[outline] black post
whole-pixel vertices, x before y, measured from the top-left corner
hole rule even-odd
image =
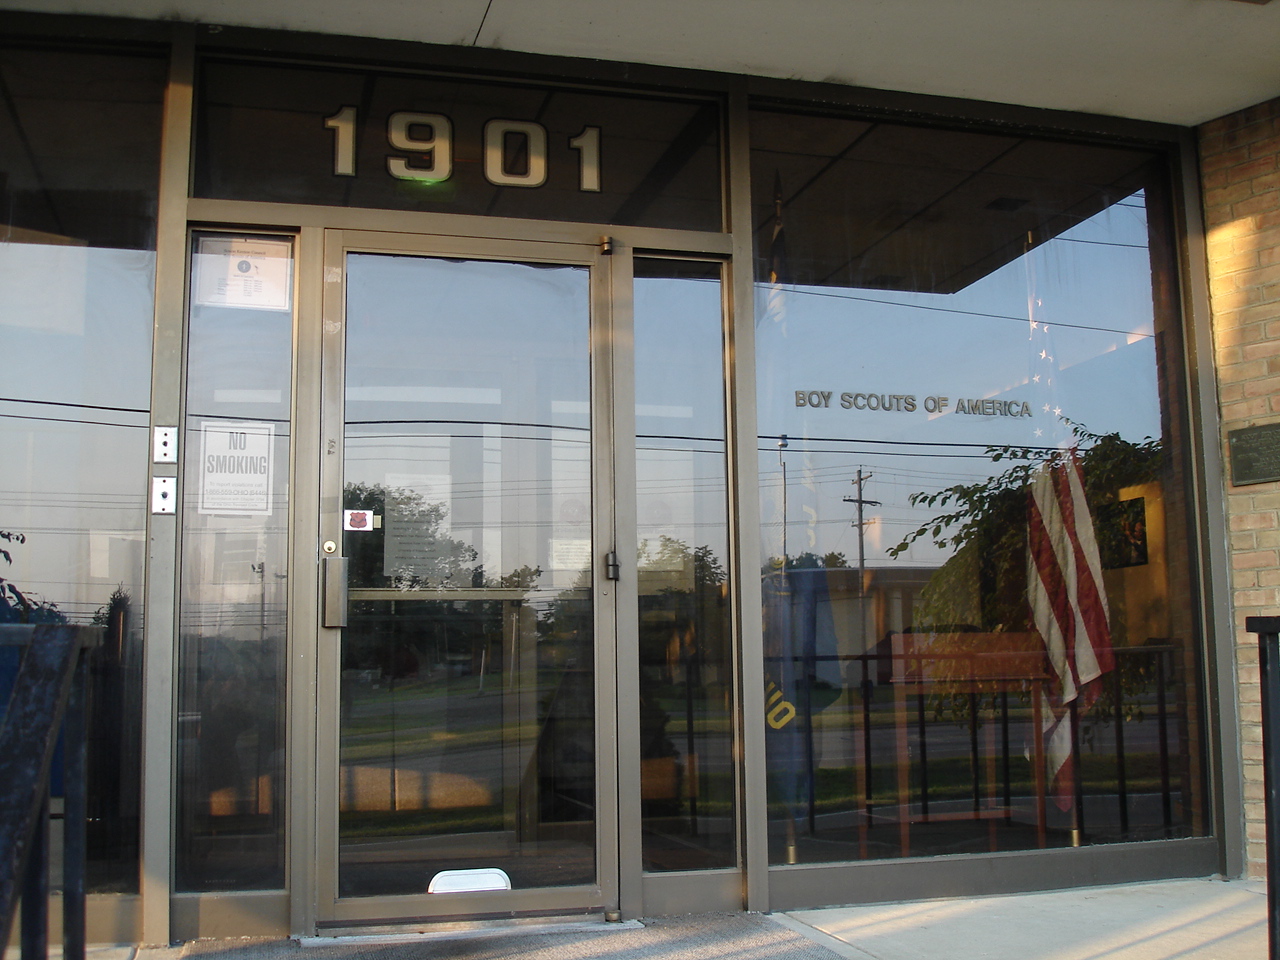
[[[926,702],[925,684],[920,684],[917,699],[917,716],[919,741],[918,748],[920,779],[920,812],[927,819],[929,812],[929,783],[927,761],[928,756],[927,747]]]
[[[21,960],[46,960],[48,953],[48,904],[49,888],[48,865],[49,837],[49,800],[46,792],[41,801],[38,818],[33,830],[25,870],[20,911],[21,923],[20,945],[21,949]]]
[[[1159,748],[1163,825],[1165,829],[1165,836],[1169,837],[1173,821],[1172,808],[1166,689],[1166,660],[1168,649],[1162,648],[1155,653],[1157,669],[1157,699],[1159,734]]]
[[[804,721],[806,783],[807,781],[807,817],[809,836],[816,836],[816,760],[812,704],[812,686],[816,673],[812,654],[806,652],[803,659],[803,680],[799,689]]]
[[[1259,635],[1265,810],[1267,874],[1269,957],[1273,960],[1280,960],[1280,798],[1276,797],[1280,789],[1280,617],[1246,617],[1246,630]]]
[[[1118,663],[1112,673],[1113,679],[1115,734],[1115,750],[1118,786],[1117,795],[1119,807],[1119,821],[1121,835],[1127,837],[1129,830],[1129,820],[1127,772],[1124,731],[1124,711],[1122,673]]]
[[[1013,814],[1011,776],[1010,723],[1008,691],[1001,691],[1001,750],[1003,786],[1003,800],[1006,822],[1012,822]]]
[[[972,774],[972,801],[975,814],[981,811],[981,762],[978,738],[978,720],[979,700],[976,692],[970,690],[969,697],[970,716],[969,721],[970,745],[970,755]]]
[[[873,776],[871,722],[872,718],[871,705],[875,690],[875,684],[870,675],[871,658],[864,653],[861,658],[862,664],[862,717],[863,757],[865,772],[864,816],[867,828],[871,829],[873,808],[872,799],[874,793]],[[879,657],[875,657],[875,662],[879,674]]]
[[[1069,703],[1069,718],[1071,734],[1071,746],[1073,775],[1074,801],[1072,812],[1072,847],[1078,847],[1084,845],[1084,827],[1085,823],[1084,808],[1083,769],[1080,746],[1080,732],[1079,697]]]
[[[689,817],[691,834],[696,837],[699,833],[698,818],[698,788],[696,762],[697,752],[694,728],[694,688],[701,690],[700,671],[694,672],[701,645],[685,657],[685,723],[687,768],[685,772],[686,782],[685,787],[689,802]],[[703,634],[701,630],[697,635],[699,639]]]
[[[86,907],[87,771],[86,707],[89,674],[88,651],[80,651],[75,676],[69,697],[64,720],[63,905],[63,960],[84,960],[86,945],[85,914]]]

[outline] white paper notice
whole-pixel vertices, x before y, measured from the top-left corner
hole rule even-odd
[[[200,237],[196,254],[195,287],[194,303],[204,306],[220,306],[279,311],[291,311],[292,278],[292,245],[287,241],[213,237]]]
[[[274,428],[272,424],[217,421],[204,421],[201,425],[201,446],[199,498],[199,513],[229,516],[270,516],[273,463],[273,438]]]
[[[585,538],[575,539],[551,539],[550,544],[550,563],[552,568],[556,570],[587,570],[591,568],[592,557],[591,540]]]
[[[384,575],[394,578],[428,578],[439,573],[453,556],[457,545],[449,538],[450,528],[449,516],[452,480],[449,475],[410,475],[388,474],[385,479],[385,512]]]

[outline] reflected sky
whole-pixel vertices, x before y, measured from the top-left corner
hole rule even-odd
[[[51,244],[0,243],[0,332],[4,339],[5,370],[0,402],[0,528],[25,534],[26,544],[8,544],[14,563],[0,565],[0,574],[57,605],[62,614],[86,623],[118,584],[135,585],[140,581],[144,529],[154,261],[153,252]]]
[[[696,276],[696,264],[637,260],[637,273],[660,274],[666,269],[671,275],[637,276],[634,295],[637,459],[637,518],[643,551],[646,540],[651,553],[663,536],[691,547],[709,546],[722,563],[727,559],[725,428],[722,362],[721,286],[713,264],[711,278]]]
[[[504,575],[526,565],[544,570],[541,586],[570,586],[591,560],[589,271],[582,267],[352,253],[348,258],[345,484],[381,485],[415,492],[446,509],[442,532],[472,547],[489,576]]]
[[[991,475],[1002,469],[983,452],[989,444],[1055,448],[1072,443],[1071,420],[1094,433],[1116,432],[1131,442],[1160,436],[1160,403],[1145,202],[1139,191],[952,295],[823,287],[757,285],[758,414],[764,537],[762,561],[782,551],[782,478],[777,438],[787,435],[789,552],[857,554],[852,507],[844,502],[858,468],[874,475],[863,495],[884,505],[869,509],[866,539],[867,562],[890,563],[884,552],[933,513],[908,506],[908,496]],[[936,564],[947,556],[922,539],[894,562],[903,565]]]

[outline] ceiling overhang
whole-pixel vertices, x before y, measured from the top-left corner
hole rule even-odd
[[[0,0],[2,9],[164,19],[405,40],[816,81],[1192,125],[1280,96],[1280,4],[1219,0],[983,0],[958,4],[955,0],[821,0],[647,0],[642,4],[611,0],[243,0]]]

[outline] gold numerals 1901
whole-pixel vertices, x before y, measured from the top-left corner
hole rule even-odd
[[[413,154],[409,156],[391,154],[386,157],[387,172],[398,179],[440,182],[452,176],[454,132],[451,119],[441,114],[402,111],[390,114],[387,125],[387,142],[391,149]],[[548,135],[545,126],[531,121],[492,119],[483,127],[483,171],[485,177],[492,185],[535,188],[546,183],[548,171]],[[324,126],[334,132],[334,175],[355,177],[358,112],[355,106],[345,106],[332,116],[325,118]],[[567,144],[579,154],[579,191],[598,193],[601,189],[601,127],[585,126],[578,135],[569,139]],[[508,141],[512,136],[523,141],[523,162],[516,166],[509,159],[520,151],[507,151]]]

